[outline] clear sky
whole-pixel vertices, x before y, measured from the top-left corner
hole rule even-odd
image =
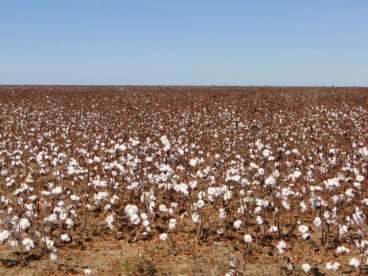
[[[128,1],[98,0],[43,0],[0,0],[0,84],[127,84],[258,85],[305,85],[368,86],[368,0],[184,0],[134,0]]]

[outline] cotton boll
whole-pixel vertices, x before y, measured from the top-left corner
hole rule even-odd
[[[114,215],[112,214],[108,216],[107,216],[105,220],[105,221],[111,231],[114,227],[113,225],[114,219]]]
[[[128,218],[130,218],[130,222],[135,225],[138,225],[140,222],[140,218],[137,214],[133,214]]]
[[[340,268],[340,264],[337,262],[331,263],[333,262],[330,262],[326,263],[326,268],[327,270],[336,271]]]
[[[66,243],[71,241],[71,240],[68,234],[62,234],[60,237],[60,238],[63,242],[67,242]]]
[[[161,241],[166,241],[168,237],[168,234],[166,233],[161,233],[159,237]]]
[[[73,228],[74,224],[73,220],[69,218],[68,217],[65,221],[66,226],[67,224],[67,229],[69,229]]]
[[[20,219],[19,223],[19,227],[21,230],[25,230],[29,228],[31,225],[31,224],[27,218],[24,218]]]
[[[261,216],[257,216],[256,219],[256,223],[259,225],[263,224],[263,222],[264,222],[262,217]]]
[[[313,224],[317,227],[315,228],[320,228],[322,224],[322,221],[320,217],[315,217],[314,222],[313,220]]]
[[[194,224],[196,224],[200,223],[201,219],[200,220],[200,215],[198,213],[194,212],[192,215],[192,220]]]
[[[302,269],[305,273],[309,273],[311,270],[311,265],[307,264],[309,263],[305,263],[302,265]]]
[[[356,258],[351,258],[349,262],[349,266],[353,267],[354,268],[358,268],[360,265],[360,260]]]
[[[243,237],[244,242],[247,243],[252,243],[253,239],[251,235],[249,234],[245,234]]]
[[[276,226],[271,226],[269,230],[270,233],[277,233],[278,231],[278,227]]]
[[[199,159],[198,158],[194,158],[189,160],[189,165],[192,167],[196,167],[199,163]]]
[[[33,240],[29,238],[26,238],[22,240],[22,244],[26,251],[29,251],[35,247],[35,245]]]
[[[171,148],[171,144],[169,140],[165,134],[164,136],[163,136],[160,138],[161,142],[164,146],[164,151],[169,151]]]
[[[0,231],[0,243],[2,243],[6,241],[11,235],[11,233],[7,230],[4,230]]]
[[[269,187],[272,188],[276,186],[276,179],[272,176],[270,176],[266,178],[264,182],[265,186],[265,187]]]
[[[219,210],[219,218],[222,220],[226,219],[226,213],[225,209],[221,208]]]
[[[176,219],[170,219],[169,222],[169,230],[172,230],[176,228]]]
[[[54,188],[51,190],[51,194],[56,195],[60,195],[61,194],[63,190],[61,186],[57,186],[59,187]]]
[[[283,254],[285,251],[287,247],[287,245],[285,241],[281,240],[277,245],[278,246],[276,246],[280,254]]]
[[[242,221],[241,220],[237,220],[235,221],[234,221],[233,225],[234,229],[240,229],[241,225],[242,225]]]
[[[56,261],[58,257],[56,253],[50,253],[50,260],[52,261]]]
[[[168,210],[166,206],[167,205],[162,204],[160,205],[159,206],[159,211],[163,213],[167,213],[168,211]]]
[[[337,246],[336,253],[338,254],[342,254],[349,253],[350,251],[347,247],[343,246],[339,246],[338,248]]]

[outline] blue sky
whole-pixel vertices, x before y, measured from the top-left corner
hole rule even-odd
[[[45,1],[29,0],[1,0],[0,5],[0,83],[7,84],[121,84],[264,85],[313,85],[368,86],[368,0],[242,0],[185,0],[107,1],[81,0]]]

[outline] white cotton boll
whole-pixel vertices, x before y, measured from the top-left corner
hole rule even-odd
[[[181,184],[175,184],[174,186],[174,190],[179,193],[181,193],[187,196],[189,195],[188,189],[189,187],[188,185],[184,183],[179,183]]]
[[[31,225],[31,224],[27,218],[21,218],[19,221],[19,226],[20,230],[24,230],[28,229]]]
[[[243,241],[246,243],[252,243],[253,239],[251,235],[249,234],[245,234],[243,237]]]
[[[263,224],[263,222],[264,222],[262,217],[261,216],[257,216],[256,219],[256,223],[259,225]]]
[[[125,211],[126,215],[130,216],[134,214],[138,213],[138,207],[134,205],[129,204],[125,207]]]
[[[68,234],[62,234],[60,237],[60,238],[63,242],[67,242],[66,243],[71,241],[71,240]]]
[[[309,232],[309,230],[308,226],[304,225],[299,225],[298,228],[299,232],[302,234]]]
[[[114,219],[114,215],[112,214],[110,215],[108,215],[105,220],[105,221],[111,231],[114,227],[113,225]]]
[[[266,178],[264,182],[265,186],[265,187],[269,187],[272,188],[276,186],[276,179],[272,176],[270,176]]]
[[[164,136],[163,136],[160,138],[161,142],[164,146],[164,151],[169,151],[171,148],[171,144],[169,140],[165,134]]]
[[[138,225],[140,222],[140,216],[139,218],[138,214],[132,214],[129,218],[131,223],[135,225]]]
[[[326,263],[326,268],[327,270],[336,271],[340,268],[340,264],[337,262],[331,263],[333,262],[330,262]]]
[[[228,190],[224,192],[223,198],[225,202],[229,201],[232,197],[232,192],[229,190]]]
[[[192,221],[195,225],[196,224],[200,223],[201,219],[199,214],[195,212],[192,214]]]
[[[271,151],[268,149],[264,149],[262,152],[263,157],[266,158],[267,158],[271,155]]]
[[[219,210],[219,218],[222,220],[226,219],[226,213],[225,209],[221,208]]]
[[[242,221],[241,220],[238,220],[234,221],[233,225],[234,229],[240,229],[242,224]]]
[[[189,182],[189,186],[191,189],[195,189],[197,187],[198,183],[198,181],[194,180]]]
[[[199,159],[198,158],[194,158],[189,160],[189,165],[192,167],[196,167],[199,163]]]
[[[143,212],[143,213],[140,214],[140,218],[143,220],[148,220],[148,215],[147,214]]]
[[[349,266],[353,267],[354,268],[358,268],[360,265],[360,260],[356,258],[351,258],[349,262]]]
[[[77,202],[80,201],[80,197],[73,194],[71,196],[70,194],[70,199],[73,201]]]
[[[166,241],[168,237],[168,234],[166,233],[161,233],[159,237],[161,241]]]
[[[68,229],[72,228],[74,225],[74,223],[72,219],[68,218],[65,220],[65,224],[66,223]]]
[[[35,247],[34,242],[33,240],[29,238],[26,238],[22,240],[22,244],[27,252],[28,251],[29,251]]]
[[[353,185],[355,188],[360,189],[361,188],[361,184],[358,182],[354,182]]]
[[[315,217],[314,222],[313,220],[313,224],[317,227],[315,228],[320,228],[322,224],[322,221],[320,217]]]
[[[150,224],[149,220],[145,219],[142,221],[142,224],[146,229]]]
[[[278,227],[276,226],[271,226],[269,230],[270,233],[277,233],[278,231]]]
[[[162,204],[160,205],[159,206],[159,211],[163,213],[167,213],[168,211],[168,210],[166,206],[167,205]]]
[[[10,237],[11,233],[7,230],[4,230],[0,231],[0,243],[3,243],[4,242]]]
[[[50,256],[50,260],[52,261],[56,261],[58,257],[56,253],[51,253]]]
[[[88,269],[84,269],[84,274],[89,275],[92,273],[92,270],[87,268]]]
[[[11,248],[15,248],[18,247],[19,244],[17,240],[10,240],[8,243]]]
[[[311,268],[311,265],[307,264],[309,263],[304,263],[302,266],[302,270],[306,273],[310,272]]]
[[[278,246],[276,246],[280,254],[283,254],[285,251],[287,247],[287,245],[285,241],[281,240],[277,245]]]
[[[291,209],[290,208],[290,204],[285,200],[282,200],[281,204],[283,208],[285,208],[287,210]]]
[[[291,177],[293,181],[295,181],[303,174],[298,170],[297,170],[293,172]]]
[[[331,190],[333,190],[339,187],[340,187],[339,178],[336,177],[334,178],[329,179],[324,182],[326,189]]]
[[[364,176],[360,175],[356,176],[356,181],[359,182],[363,182],[364,180]]]
[[[338,248],[337,246],[336,253],[338,254],[342,254],[349,253],[350,251],[347,247],[343,246],[339,246]]]
[[[204,207],[205,203],[204,201],[200,199],[201,200],[199,200],[195,203],[194,204],[194,209],[197,210],[195,209],[200,209]]]
[[[94,195],[94,197],[95,203],[99,203],[103,200],[104,200],[108,197],[109,193],[107,192],[98,192],[98,193]]]
[[[302,214],[303,213],[307,211],[307,206],[305,202],[303,201],[301,201],[299,205],[301,209]]]
[[[67,218],[67,213],[65,211],[61,211],[63,212],[60,212],[59,217],[61,220],[66,220]]]
[[[257,214],[261,212],[262,211],[262,207],[259,206],[254,209],[254,213]]]
[[[169,222],[169,230],[172,230],[176,228],[176,219],[172,218],[174,219],[170,219]]]
[[[61,194],[63,190],[61,186],[57,186],[59,187],[54,188],[51,190],[51,194],[56,195],[60,195]]]

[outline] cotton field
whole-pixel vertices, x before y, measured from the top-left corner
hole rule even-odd
[[[254,275],[246,268],[265,260],[286,275],[337,275],[347,273],[368,274],[368,90],[336,88],[316,89],[312,88],[136,87],[2,87],[0,93],[0,248],[10,254],[0,262],[4,268],[12,261],[16,267],[27,266],[42,260],[55,267],[66,262],[64,256],[68,250],[81,250],[96,240],[107,239],[143,245],[147,243],[164,244],[175,254],[181,255],[178,243],[192,241],[200,248],[221,243],[236,249],[228,256],[222,275]],[[75,273],[99,274],[92,264]]]

